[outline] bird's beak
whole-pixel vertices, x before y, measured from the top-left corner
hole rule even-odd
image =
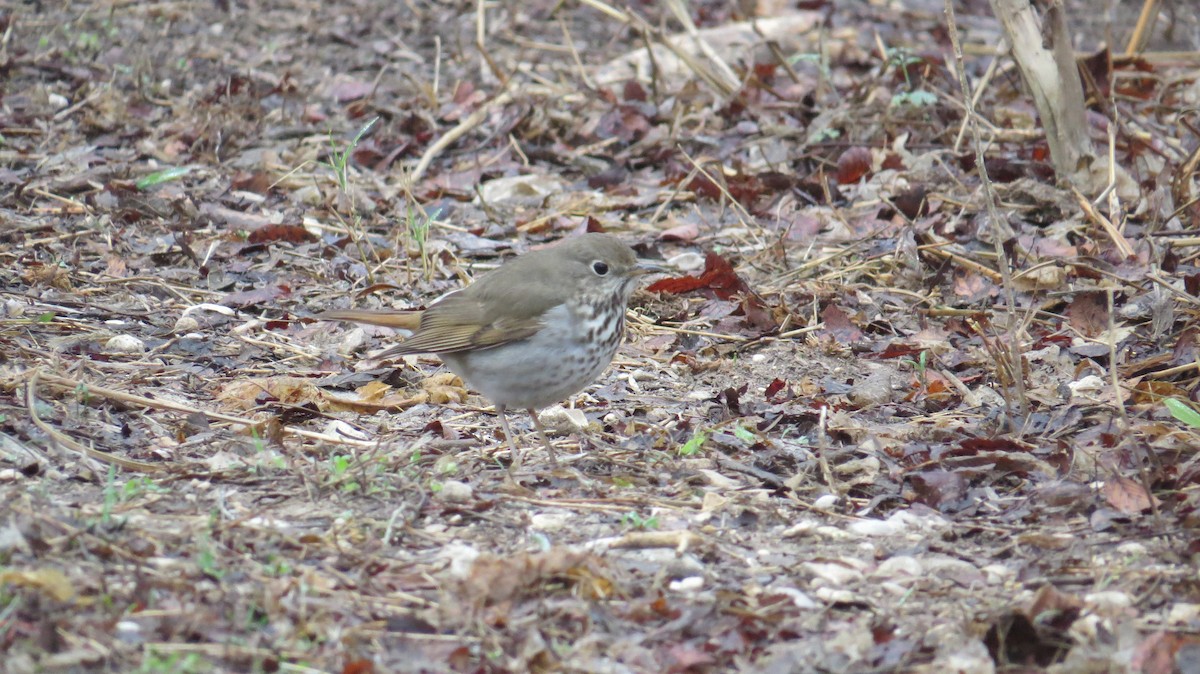
[[[672,273],[674,270],[664,265],[639,259],[633,269],[632,274],[636,276],[657,273]]]

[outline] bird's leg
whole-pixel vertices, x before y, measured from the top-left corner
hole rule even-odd
[[[558,465],[556,454],[540,421],[536,410],[532,408],[528,408],[527,410],[531,416],[537,432],[541,440],[548,452],[550,460],[552,466],[557,467]]]
[[[521,456],[514,439],[513,433],[507,419],[506,412],[506,407],[503,405],[496,405],[497,412],[499,413],[501,423],[511,454],[511,462],[509,470],[510,476],[515,474],[519,471],[521,462]]]

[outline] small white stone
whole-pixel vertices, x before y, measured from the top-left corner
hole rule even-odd
[[[807,562],[802,564],[801,568],[814,576],[817,581],[823,581],[827,585],[843,586],[860,579],[862,575],[859,571],[841,564],[831,563]]]
[[[850,533],[861,536],[870,537],[879,537],[895,535],[903,531],[903,527],[894,522],[890,521],[870,519],[853,521],[847,528]]]
[[[807,536],[816,532],[819,526],[817,521],[813,520],[802,520],[789,527],[780,534],[780,538],[787,538],[801,536]]]
[[[234,309],[221,305],[209,303],[201,303],[189,307],[184,310],[182,315],[186,316],[192,313],[203,311],[217,313],[227,316],[233,316],[237,313]]]
[[[671,582],[668,587],[671,591],[683,593],[693,593],[701,589],[704,584],[704,579],[700,576],[690,576]]]
[[[1177,603],[1170,608],[1168,612],[1167,619],[1168,624],[1175,625],[1189,625],[1200,619],[1200,604],[1190,603]]]
[[[812,599],[809,595],[798,589],[793,587],[781,587],[774,590],[777,592],[791,597],[794,605],[802,609],[815,609],[821,606]]]
[[[340,342],[337,347],[338,353],[344,356],[352,354],[367,342],[367,338],[366,331],[361,327],[355,326],[342,335]]]
[[[981,570],[984,574],[986,579],[989,584],[1001,584],[1015,577],[1016,573],[1014,569],[1000,564],[990,564],[983,567]]]
[[[721,489],[729,490],[742,488],[743,484],[739,481],[729,477],[717,471],[706,469],[700,469],[699,472],[708,482],[711,486]],[[708,498],[711,493],[705,494],[705,503],[708,504]],[[727,499],[722,499],[719,505],[723,505]],[[707,509],[715,509],[713,508],[704,508]]]
[[[176,320],[174,327],[174,332],[177,334],[182,334],[191,333],[197,331],[200,327],[199,321],[190,315],[182,315]]]
[[[443,547],[437,556],[449,562],[448,572],[451,577],[459,579],[465,579],[470,577],[474,562],[480,557],[481,553],[477,548],[460,542],[450,542]]]
[[[937,531],[945,528],[949,523],[938,514],[919,515],[906,510],[901,510],[890,516],[887,521],[897,526],[902,530],[923,532],[928,531]]]
[[[1076,381],[1067,383],[1067,387],[1075,394],[1094,393],[1104,388],[1107,384],[1102,378],[1096,375],[1088,375]]]
[[[460,481],[452,480],[442,482],[440,490],[433,492],[436,499],[451,503],[462,503],[469,502],[473,496],[473,490],[470,485]]]
[[[1130,607],[1133,603],[1132,598],[1127,594],[1120,591],[1110,590],[1098,592],[1088,594],[1084,596],[1084,601],[1089,605],[1098,613],[1108,615],[1112,615],[1116,614],[1122,610]]]
[[[671,413],[664,409],[659,407],[652,407],[646,411],[646,418],[651,423],[656,423],[665,421],[671,418]]]
[[[813,508],[820,510],[832,510],[839,500],[838,496],[834,494],[827,494],[817,498],[813,503]]]
[[[109,339],[104,346],[104,352],[112,354],[140,354],[145,352],[145,345],[143,341],[138,338],[131,335],[118,335]]]
[[[1145,557],[1148,553],[1147,548],[1142,543],[1134,541],[1129,541],[1119,545],[1115,552],[1119,555],[1130,557]]]
[[[341,420],[334,419],[325,425],[323,431],[324,434],[336,437],[344,437],[355,440],[364,441],[370,440],[371,436],[356,428],[348,423]]]
[[[816,528],[815,533],[824,538],[831,540],[845,540],[852,537],[845,529],[834,526],[824,525]]]
[[[530,527],[534,529],[546,532],[550,532],[562,530],[568,523],[572,519],[568,513],[559,513],[536,513],[530,517]]]
[[[827,604],[834,604],[838,603],[845,604],[850,604],[861,598],[851,591],[842,589],[836,589],[828,587],[821,587],[816,589],[814,593],[817,598]]]
[[[298,203],[310,206],[318,206],[323,203],[324,197],[321,193],[320,189],[315,185],[305,185],[293,191],[290,196],[291,200]]]
[[[550,430],[562,433],[573,433],[581,431],[587,428],[589,422],[584,413],[577,409],[569,409],[559,405],[555,405],[540,412],[538,416],[541,423]]]
[[[53,109],[57,111],[68,107],[70,103],[68,98],[58,93],[50,93],[47,97],[48,102]]]
[[[916,577],[922,575],[923,567],[919,560],[909,555],[898,555],[882,561],[871,576],[881,578]]]

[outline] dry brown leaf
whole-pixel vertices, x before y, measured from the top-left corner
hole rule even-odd
[[[1142,484],[1132,479],[1125,477],[1115,477],[1105,481],[1102,492],[1107,502],[1115,509],[1122,513],[1131,515],[1145,511],[1158,504],[1158,500],[1146,491]]]
[[[463,593],[474,603],[481,605],[493,605],[514,599],[548,581],[556,579],[564,579],[586,584],[582,588],[591,595],[612,596],[613,584],[606,572],[606,566],[602,558],[586,552],[578,552],[562,548],[554,548],[546,552],[517,554],[509,557],[482,556],[475,561],[469,574],[462,584]]]
[[[75,597],[75,589],[70,580],[58,569],[49,568],[40,570],[22,571],[15,570],[0,572],[0,587],[11,584],[16,586],[33,588],[58,601],[67,601]]]
[[[233,381],[227,384],[217,392],[217,400],[227,407],[247,411],[259,408],[266,402],[278,402],[283,404],[299,406],[310,403],[315,403],[320,406],[323,396],[321,391],[311,383],[309,379],[298,377],[282,376]]]

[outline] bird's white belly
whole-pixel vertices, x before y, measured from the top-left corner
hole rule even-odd
[[[510,408],[541,408],[558,402],[584,389],[604,372],[620,344],[624,329],[623,311],[617,323],[601,321],[599,317],[588,315],[574,315],[562,305],[546,313],[544,328],[526,339],[483,350],[439,354],[450,370],[464,379],[469,385],[494,403]]]

